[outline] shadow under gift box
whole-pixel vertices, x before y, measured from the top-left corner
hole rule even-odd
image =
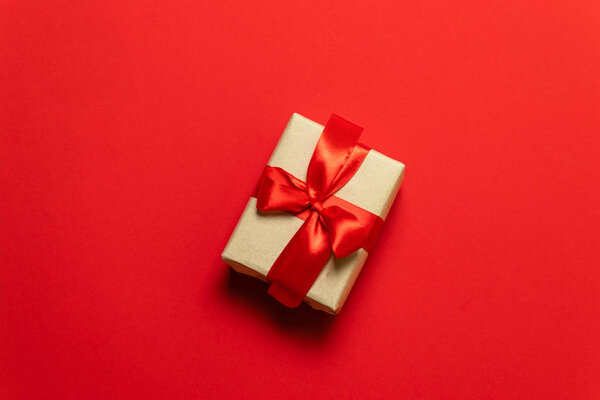
[[[304,222],[301,218],[283,212],[266,214],[258,211],[256,207],[257,199],[251,196],[222,254],[222,259],[236,271],[265,280],[270,269],[281,252]],[[340,189],[334,195],[385,219],[396,196],[404,175],[405,165],[371,149],[356,174]],[[360,249],[349,256],[337,259],[331,255],[323,269],[310,289],[304,301],[314,308],[336,315],[341,309],[369,254],[364,249]],[[268,163],[272,167],[279,167],[305,182],[308,166],[313,153],[324,127],[296,113],[290,119]]]

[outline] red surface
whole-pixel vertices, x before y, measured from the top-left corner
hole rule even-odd
[[[41,2],[2,1],[0,14],[0,399],[107,399],[252,398],[591,399],[600,397],[600,172],[600,5],[599,1],[491,2],[380,2],[371,5],[353,2],[143,2]],[[406,163],[407,177],[379,241],[340,316],[333,318],[305,307],[289,311],[271,300],[263,283],[229,272],[219,256],[281,132],[293,111],[323,123],[333,111],[365,127],[364,142]]]

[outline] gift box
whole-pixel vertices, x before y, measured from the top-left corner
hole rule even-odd
[[[269,292],[286,305],[295,307],[295,300],[284,300],[289,297],[303,300],[315,309],[337,314],[341,309],[365,262],[400,187],[404,175],[405,165],[356,142],[362,129],[334,115],[325,127],[298,114],[293,113],[280,139],[222,254],[223,260],[234,270],[272,283]],[[307,268],[312,269],[308,277],[303,271]],[[305,289],[295,287],[298,280]],[[279,268],[277,277],[272,268]]]

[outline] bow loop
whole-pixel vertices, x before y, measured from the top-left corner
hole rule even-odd
[[[288,174],[280,168],[274,167],[267,167],[264,172],[258,186],[257,195],[257,208],[262,211],[277,211],[300,212],[308,207],[310,203],[306,189],[306,185],[301,181]]]
[[[342,258],[350,255],[362,247],[368,236],[368,232],[366,228],[362,226],[358,218],[353,214],[338,206],[330,206],[322,209],[320,213],[321,218],[329,235],[329,240],[336,258]]]

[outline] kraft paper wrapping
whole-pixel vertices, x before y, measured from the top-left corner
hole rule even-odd
[[[251,196],[222,254],[222,259],[236,271],[265,280],[266,275],[280,253],[300,227],[304,221],[292,215],[284,213],[260,215],[256,207],[256,199]],[[404,175],[405,165],[371,149],[358,171],[335,195],[385,219],[395,198]],[[314,308],[336,315],[341,309],[365,262],[368,254],[363,248],[347,257],[338,259],[331,256],[305,298],[305,302]],[[308,165],[324,127],[298,114],[293,114],[288,123],[268,163],[269,166],[281,168],[305,182]]]

